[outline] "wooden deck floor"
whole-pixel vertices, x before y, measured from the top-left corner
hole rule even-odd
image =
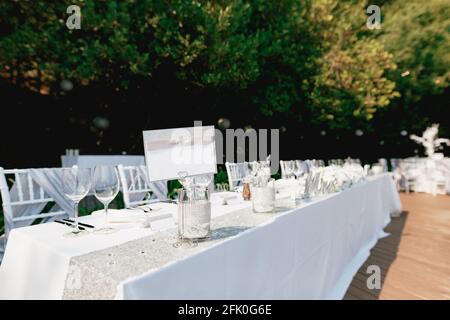
[[[404,212],[400,218],[393,218],[391,224],[384,230],[392,235],[378,241],[377,245],[372,250],[371,255],[355,276],[346,294],[345,299],[450,299],[450,196],[433,196],[425,194],[402,194],[400,194]],[[378,265],[381,270],[382,285],[380,290],[367,288],[366,282],[370,274],[366,273],[368,265]]]

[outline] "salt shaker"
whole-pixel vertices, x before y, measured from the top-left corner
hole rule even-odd
[[[251,199],[251,195],[249,183],[244,183],[243,186],[243,190],[242,195],[244,200],[249,201]]]

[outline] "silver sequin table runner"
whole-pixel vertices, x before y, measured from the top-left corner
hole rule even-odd
[[[167,264],[171,263],[206,249],[214,244],[222,242],[247,230],[272,220],[276,214],[256,214],[250,208],[234,212],[212,219],[211,224],[211,238],[201,242],[179,242],[176,228],[158,232],[150,236],[105,249],[74,257],[70,261],[69,270],[62,299],[115,299],[118,284],[128,278],[140,275],[151,270],[156,270]],[[277,212],[284,211],[289,208],[278,208]]]

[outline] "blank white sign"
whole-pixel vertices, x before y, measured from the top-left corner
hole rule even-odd
[[[197,126],[193,127],[170,129],[164,129],[143,131],[144,146],[147,168],[150,181],[169,180],[178,179],[185,175],[190,176],[217,172],[215,140],[215,131],[214,126]]]

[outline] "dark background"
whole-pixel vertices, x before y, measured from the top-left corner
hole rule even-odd
[[[177,82],[159,77],[157,81],[141,83],[139,89],[117,92],[100,86],[76,87],[60,96],[46,96],[4,83],[0,83],[1,122],[0,133],[3,138],[0,147],[0,166],[7,168],[46,167],[60,166],[60,157],[68,148],[79,149],[81,154],[143,154],[142,131],[152,129],[192,126],[195,120],[202,120],[204,125],[217,125],[218,119],[224,117],[230,120],[230,128],[243,128],[249,125],[254,128],[280,129],[280,159],[301,159],[316,158],[327,159],[351,157],[359,158],[366,162],[372,162],[381,157],[405,157],[423,154],[423,148],[409,139],[409,134],[414,133],[419,135],[426,126],[417,124],[419,119],[427,118],[430,123],[437,122],[441,125],[440,133],[446,133],[450,125],[449,114],[445,109],[449,96],[448,90],[442,95],[426,97],[419,104],[410,106],[406,112],[400,104],[378,114],[374,121],[374,130],[358,137],[353,130],[332,130],[305,122],[301,124],[287,116],[281,115],[267,117],[250,108],[239,108],[239,97],[231,95],[222,99],[221,105],[214,104],[211,92],[186,87],[182,84],[175,86]],[[96,122],[98,116],[110,123],[106,128]],[[402,136],[400,132],[409,127],[408,136]],[[450,147],[444,147],[444,154],[449,155]],[[320,135],[322,130],[326,132],[325,136]]]

